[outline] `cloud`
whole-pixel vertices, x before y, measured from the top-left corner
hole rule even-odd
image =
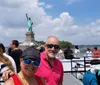
[[[10,28],[11,27],[16,28],[25,27],[25,23],[24,25],[25,21],[25,13],[26,13],[29,12],[27,13],[31,12],[32,7],[34,7],[34,9],[38,7],[36,7],[37,5],[36,6],[37,0],[33,0],[33,3],[32,0],[29,1],[25,0],[21,0],[23,1],[17,0],[18,1],[14,0],[9,0],[11,1],[7,0],[2,0],[4,1],[0,1],[0,4],[3,4],[1,5],[0,6],[0,10],[1,14],[0,13],[1,18],[0,25],[4,27],[4,28],[9,27]]]
[[[5,46],[9,46],[10,44],[11,39],[12,40],[16,40],[15,39],[19,40],[19,42],[25,41],[24,40],[25,38],[25,34],[27,30],[26,30],[23,28],[22,28],[18,30],[18,29],[9,28],[3,29],[5,28],[0,28],[0,42],[4,44]]]
[[[21,0],[21,2],[18,0],[17,1],[13,0],[14,1],[6,0],[2,0],[4,1],[0,1],[0,4],[2,3],[4,4],[0,5],[0,36],[0,42],[4,43],[6,46],[10,44],[10,41],[14,39],[18,39],[20,41],[24,41],[25,39],[25,34],[27,31],[28,30],[27,21],[25,14],[27,13],[31,18],[33,22],[33,30],[35,34],[35,40],[43,40],[45,41],[47,37],[51,35],[55,35],[61,40],[66,40],[72,42],[74,44],[98,44],[100,41],[99,42],[100,32],[100,19],[97,19],[97,20],[90,23],[89,24],[79,25],[74,22],[76,22],[72,16],[67,12],[63,12],[57,17],[53,18],[52,16],[48,15],[46,11],[45,10],[44,6],[46,6],[46,4],[45,3],[41,3],[37,0]],[[98,40],[98,42],[95,41]]]
[[[52,5],[48,4],[47,4],[45,8],[50,9],[52,8]]]
[[[38,6],[45,6],[45,2],[40,2],[39,1]]]
[[[51,4],[47,4],[44,2],[40,2],[39,1],[38,6],[43,7],[47,9],[51,9],[53,6]]]
[[[88,28],[91,33],[93,37],[98,36],[100,36],[100,19],[98,19],[94,22],[92,22],[87,26],[87,30]]]
[[[81,1],[82,0],[64,0],[64,2],[68,5]]]

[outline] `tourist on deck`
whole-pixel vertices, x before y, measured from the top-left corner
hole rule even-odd
[[[40,51],[40,53],[45,51],[44,45],[42,45],[36,48]]]
[[[65,59],[70,59],[74,58],[73,52],[71,48],[69,46],[65,49],[64,53]]]
[[[44,83],[43,78],[41,78],[35,75],[36,72],[40,63],[40,58],[39,51],[36,49],[32,47],[30,47],[24,50],[21,59],[20,57],[20,61],[21,71],[19,73],[12,76],[6,81],[4,85],[44,85],[45,81]]]
[[[100,58],[100,50],[96,47],[94,47],[93,54],[93,58]]]
[[[74,56],[75,58],[79,58],[80,56],[80,51],[78,45],[76,45],[74,49]]]
[[[99,75],[95,75],[98,73],[95,74],[90,71],[86,72],[86,73],[83,78],[83,84],[85,85],[100,85],[100,84],[98,84],[98,81],[96,76],[97,76]],[[99,76],[99,78],[100,78],[100,77]]]
[[[86,55],[84,56],[88,57],[92,57],[93,55],[93,53],[90,48],[87,48]]]
[[[21,49],[18,48],[19,44],[20,43],[16,40],[12,40],[10,44],[11,50],[12,48],[10,55],[14,60],[16,64],[17,70],[17,74],[20,70],[20,57],[22,54],[22,53]]]
[[[56,56],[59,50],[59,44],[58,46],[59,42],[59,41],[57,37],[53,36],[49,36],[46,42],[45,47],[45,51],[41,53],[41,62],[37,72],[36,73],[37,75],[43,77],[45,79],[46,83],[46,85],[62,85],[63,81],[63,67],[61,61],[56,58]]]
[[[1,43],[0,42],[0,47],[3,51],[3,56],[7,57],[10,61],[11,62],[14,69],[15,74],[17,71],[16,65],[14,59],[10,56],[7,54],[6,54],[4,45]]]
[[[60,47],[60,50],[58,52],[56,57],[59,59],[64,59],[65,58],[64,53],[64,52]]]
[[[2,47],[0,47],[0,85],[4,85],[4,81],[2,77],[3,72],[7,71],[8,70],[12,70],[14,73],[14,69],[11,62],[8,58],[3,55],[4,51],[3,53],[4,49],[3,51]],[[0,44],[0,46],[1,46],[1,45]]]
[[[83,84],[86,85],[100,85],[100,67],[99,63],[100,65],[100,60],[93,60],[89,63],[91,64],[91,69],[90,70],[85,73],[87,74],[84,74],[83,79]]]

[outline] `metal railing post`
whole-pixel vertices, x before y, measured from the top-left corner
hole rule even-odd
[[[72,58],[71,60],[71,74],[72,72]]]
[[[86,73],[86,58],[84,56],[84,73]]]

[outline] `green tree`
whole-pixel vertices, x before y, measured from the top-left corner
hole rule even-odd
[[[61,41],[60,40],[59,45],[61,48],[65,48],[69,46],[70,47],[72,48],[73,46],[73,44],[67,41]]]
[[[43,41],[35,41],[40,45],[42,45],[46,43]]]

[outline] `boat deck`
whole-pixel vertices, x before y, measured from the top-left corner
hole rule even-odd
[[[63,85],[83,85],[83,83],[79,80],[74,77],[74,76],[69,73],[64,73],[64,78]]]

